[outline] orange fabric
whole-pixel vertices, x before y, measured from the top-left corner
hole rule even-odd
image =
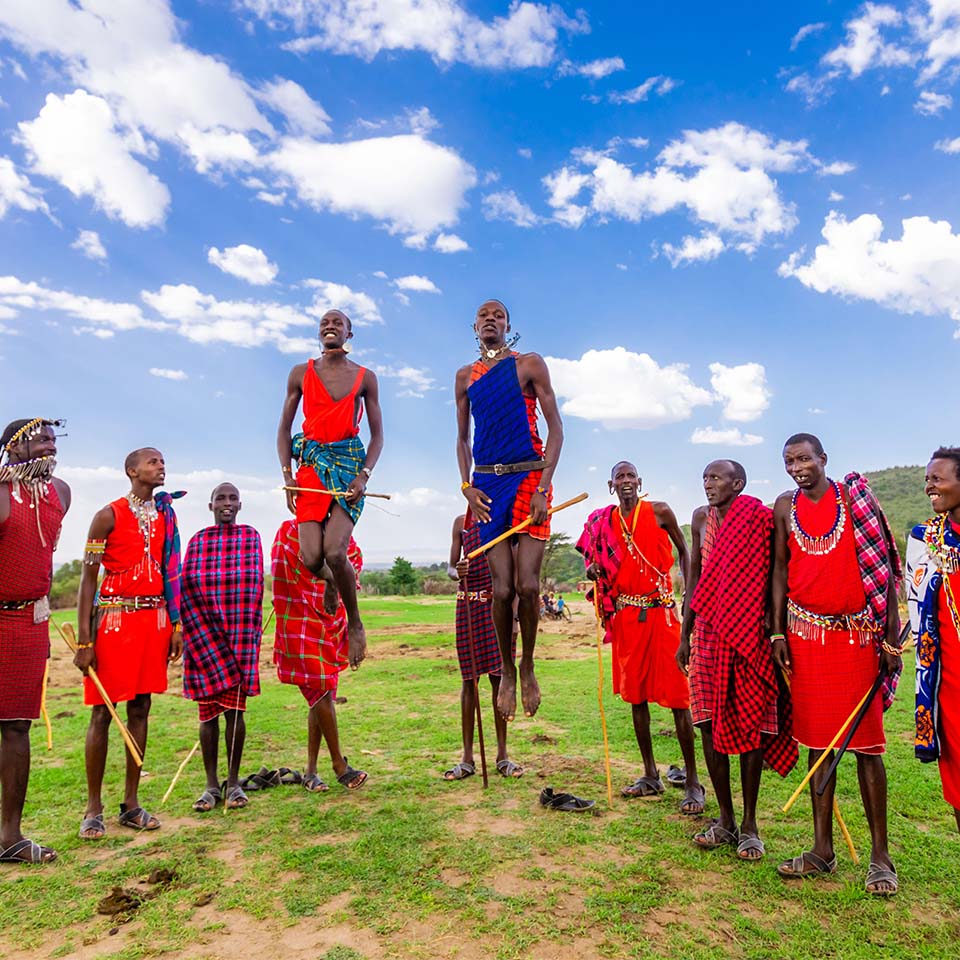
[[[366,368],[360,368],[351,390],[337,402],[332,399],[315,368],[315,359],[309,359],[303,379],[302,388],[304,418],[302,429],[305,437],[323,443],[334,442],[358,435],[362,412],[361,402],[357,396]]]
[[[689,686],[675,659],[680,640],[680,623],[675,611],[663,608],[646,609],[646,620],[640,621],[640,608],[628,607],[614,614],[612,622],[612,656],[613,690],[627,703],[653,702],[672,709],[687,709],[690,705]],[[633,536],[636,549],[668,577],[672,561],[672,549],[668,534],[658,526],[652,504],[641,501],[625,521],[629,531],[635,512],[639,510]],[[612,524],[616,538],[624,546],[623,559],[614,586],[614,595],[629,594],[640,596],[659,593],[657,572],[639,556],[632,556],[627,547],[616,509]]]
[[[130,701],[139,694],[164,692],[167,688],[167,662],[172,626],[164,608],[125,612],[109,611],[100,624],[95,638],[96,670],[112,702]],[[163,583],[161,568],[165,522],[161,516],[151,526],[149,559],[144,553],[144,537],[125,497],[110,503],[114,516],[114,529],[108,537],[102,561],[106,572],[100,591],[102,598],[163,596]],[[86,705],[102,704],[103,700],[90,679],[84,678],[84,701]]]
[[[542,479],[542,471],[531,471],[521,482],[514,501],[511,526],[516,526],[530,516],[530,501]],[[538,410],[536,397],[523,393],[532,445],[538,456],[543,457],[544,445],[538,431]],[[551,517],[548,516],[542,524],[528,526],[524,532],[534,539],[548,541],[551,530]],[[491,369],[480,359],[472,364],[470,380],[471,385]],[[547,508],[552,507],[553,495],[552,483],[547,492]],[[518,352],[511,352],[512,357],[518,356]]]
[[[938,616],[940,632],[941,671],[938,703],[939,707],[940,747],[939,767],[944,799],[953,807],[960,810],[960,636],[949,610],[945,591],[942,587],[938,601]],[[960,573],[944,574],[949,580],[954,597],[960,597]]]
[[[788,594],[791,600],[813,613],[836,615],[861,612],[867,604],[857,557],[855,541],[847,496],[844,491],[843,496],[847,516],[841,539],[831,552],[823,556],[808,555],[802,551],[792,530],[789,543]],[[816,504],[802,491],[798,499],[797,512],[801,527],[811,536],[821,536],[830,530],[836,517],[837,505],[831,489]]]

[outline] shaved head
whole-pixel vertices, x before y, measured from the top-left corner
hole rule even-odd
[[[125,459],[124,466],[125,474],[130,475],[131,471],[136,470],[144,456],[149,453],[159,453],[158,448],[147,447],[143,447],[130,452]]]
[[[348,316],[342,311],[338,309],[332,309],[325,312],[321,320],[329,316],[340,316],[346,324],[348,329],[352,330],[352,322]]]
[[[629,461],[623,460],[614,464],[611,470],[610,477],[613,478],[616,473],[617,469],[622,466],[628,466],[633,468],[635,473],[639,475],[639,471],[637,470],[636,465]]]
[[[220,482],[212,491],[210,495],[210,501],[213,502],[219,491],[224,489],[231,490],[236,493],[239,498],[239,490],[237,486],[230,482]]]

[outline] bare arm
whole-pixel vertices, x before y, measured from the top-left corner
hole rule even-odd
[[[469,384],[470,366],[465,366],[458,371],[455,383],[455,395],[457,418],[457,459],[462,483],[469,483],[471,479],[472,465],[472,450],[470,438],[470,403],[467,391]],[[468,503],[471,511],[478,521],[487,522],[490,517],[488,506],[491,501],[489,497],[481,491],[468,485],[462,492]]]
[[[789,533],[788,520],[792,496],[787,492],[779,496],[774,507],[774,546],[773,569],[771,580],[771,635],[785,635],[787,591],[787,576],[789,556]],[[790,673],[789,649],[785,640],[777,639],[772,643],[772,654],[775,664],[788,674]]]
[[[460,579],[459,573],[457,567],[460,561],[462,552],[463,516],[457,516],[454,520],[453,524],[451,545],[448,563],[448,574],[451,579]]]
[[[69,510],[72,498],[71,490],[68,484],[59,478],[54,477],[52,482],[56,490],[65,514]]]
[[[9,519],[10,513],[10,488],[9,484],[0,484],[0,536],[3,535],[2,525]]]
[[[663,502],[657,502],[653,504],[656,518],[659,526],[666,531],[677,551],[679,564],[684,585],[684,609],[686,609],[690,571],[690,561],[688,548],[682,531],[679,526],[675,515],[669,505]]]
[[[366,456],[359,473],[348,485],[344,499],[349,503],[356,502],[365,493],[368,477],[362,468],[366,468],[372,472],[382,451],[383,440],[382,414],[379,402],[379,386],[375,373],[367,368],[364,374],[363,384],[361,392],[366,409],[370,433],[370,440],[366,449]]]
[[[707,515],[707,507],[701,506],[694,511],[691,522],[691,552],[689,577],[685,585],[683,620],[681,630],[681,642],[677,655],[678,664],[686,674],[689,663],[690,649],[690,639],[696,619],[696,615],[690,605],[690,601],[699,581],[702,570],[702,535]]]
[[[92,624],[93,602],[96,591],[100,564],[99,559],[90,563],[85,553],[82,568],[78,597],[78,644],[82,646],[89,644],[96,639],[92,635]],[[106,540],[114,528],[114,515],[111,506],[106,506],[95,514],[88,533],[88,540]],[[73,662],[85,675],[89,666],[96,666],[94,646],[78,649]]]
[[[284,485],[292,485],[292,470],[290,465],[292,460],[292,445],[291,430],[302,395],[302,385],[306,364],[298,364],[290,371],[277,434],[277,451],[282,472]],[[287,491],[287,506],[291,513],[295,513],[295,493]]]
[[[561,452],[564,438],[563,427],[555,394],[552,387],[547,366],[542,357],[536,354],[526,354],[523,359],[524,374],[535,395],[547,425],[547,436],[544,451],[544,458],[547,462],[540,481],[540,486],[545,489],[549,489]],[[531,515],[533,524],[543,523],[547,515],[546,495],[535,494],[531,499]]]

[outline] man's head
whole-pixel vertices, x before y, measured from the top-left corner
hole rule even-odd
[[[351,320],[340,310],[333,309],[328,311],[321,317],[319,325],[319,342],[322,350],[331,350],[342,349],[347,341],[353,337]]]
[[[141,483],[152,489],[162,486],[165,480],[165,463],[162,453],[154,447],[144,447],[133,451],[126,457],[124,465],[125,472],[132,483]]]
[[[9,463],[19,463],[43,457],[56,457],[56,437],[54,429],[58,422],[40,418],[14,420],[9,423],[0,436],[0,454],[5,452]]]
[[[234,523],[242,505],[238,488],[230,482],[223,482],[215,487],[210,496],[209,508],[213,514],[216,525],[230,524]]]
[[[814,488],[824,479],[827,461],[827,456],[820,441],[816,436],[806,433],[799,433],[788,438],[783,449],[783,458],[786,471],[801,490],[809,490]]]
[[[960,508],[960,447],[939,447],[932,455],[926,469],[925,484],[925,493],[930,499],[931,505],[937,514],[952,512]]]
[[[494,299],[490,299],[481,304],[477,311],[475,321],[475,330],[477,335],[482,342],[491,346],[504,343],[506,338],[506,334],[510,329],[509,311],[501,301]]]
[[[712,506],[724,509],[742,492],[746,484],[747,479],[745,470],[741,464],[735,461],[725,459],[713,461],[705,467],[703,474],[703,485],[707,501]]]
[[[620,461],[611,469],[611,475],[608,485],[610,492],[616,494],[622,506],[628,503],[633,503],[639,495],[642,485],[642,481],[635,466],[628,461]]]

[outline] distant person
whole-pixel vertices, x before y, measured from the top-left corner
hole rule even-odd
[[[348,789],[358,789],[368,780],[367,773],[352,767],[341,751],[335,703],[340,673],[349,665],[358,668],[361,660],[352,663],[350,657],[358,651],[348,643],[348,616],[341,592],[333,614],[327,612],[325,592],[331,588],[325,576],[316,576],[301,558],[297,522],[288,519],[278,529],[271,551],[273,599],[276,616],[274,660],[280,682],[298,686],[308,705],[308,753],[303,785],[308,792],[326,792],[329,788],[316,771],[320,745],[325,739],[337,781]],[[362,566],[362,553],[351,536],[346,549],[357,587]]]
[[[71,499],[70,487],[54,475],[57,450],[54,421],[38,418],[11,421],[0,436],[0,803],[0,862],[47,863],[56,859],[56,851],[24,837],[20,828],[31,766],[30,739],[31,722],[40,718],[44,679],[49,655],[49,593],[52,581],[52,558]]]
[[[960,609],[956,603],[960,590],[960,447],[940,447],[932,455],[926,469],[925,490],[935,514],[933,518],[915,527],[908,542],[908,578],[917,615],[913,623],[917,654],[915,755],[923,762],[938,761],[944,799],[953,809],[957,825],[960,831]]]
[[[348,360],[349,341],[353,336],[351,320],[340,310],[328,310],[318,324],[321,357],[296,365],[290,372],[276,441],[284,485],[310,489],[310,493],[287,491],[287,506],[297,517],[302,560],[316,577],[325,576],[330,587],[326,594],[326,613],[335,614],[341,597],[347,613],[351,663],[355,666],[365,657],[366,637],[359,611],[355,573],[347,557],[349,541],[362,511],[365,488],[382,450],[383,438],[378,381],[374,372]],[[369,448],[365,450],[359,436],[359,424],[365,408],[370,430]],[[291,428],[302,399],[304,420],[302,432],[291,438]],[[295,477],[290,464],[295,457],[298,467]]]
[[[506,337],[510,330],[509,312],[501,300],[486,300],[477,311],[474,327],[481,358],[457,371],[455,387],[458,432],[457,450],[462,492],[479,524],[482,545],[529,518],[531,524],[516,537],[516,552],[507,541],[495,545],[486,553],[494,584],[493,615],[504,669],[497,701],[501,714],[510,722],[516,713],[517,666],[512,651],[514,596],[519,596],[518,610],[522,648],[519,672],[522,705],[527,716],[536,715],[542,697],[535,673],[534,655],[539,623],[538,597],[543,556],[550,533],[549,509],[552,496],[551,483],[563,444],[563,427],[547,367],[541,355],[512,351]],[[547,423],[548,435],[545,445],[538,433],[538,405]],[[471,414],[474,426],[472,445],[470,433]]]
[[[470,562],[465,557],[480,544],[477,522],[472,521],[465,527],[465,515],[460,515],[454,520],[448,570],[448,575],[466,587],[457,593],[456,614],[456,647],[462,681],[460,697],[462,746],[461,760],[443,773],[443,779],[449,781],[461,780],[476,774],[473,747],[479,678],[486,674],[491,683],[497,744],[496,770],[504,777],[520,777],[524,768],[510,759],[507,752],[507,722],[497,708],[497,697],[501,681],[502,663],[491,611],[492,599],[492,580],[487,562],[483,554]],[[516,631],[514,627],[513,640],[515,650]]]
[[[686,543],[671,507],[665,503],[640,500],[641,480],[634,464],[623,460],[614,465],[608,486],[619,502],[590,513],[576,547],[584,556],[587,576],[600,593],[602,617],[612,641],[613,691],[632,707],[634,730],[645,773],[620,791],[624,797],[657,797],[665,792],[656,763],[651,739],[649,701],[671,709],[685,768],[668,771],[668,781],[686,791],[679,808],[684,815],[697,816],[704,812],[705,792],[697,777],[694,732],[691,719],[688,683],[675,658],[680,641],[680,626],[670,573],[673,562],[671,543],[677,548],[682,575],[687,579],[689,563]]]
[[[887,836],[887,780],[882,755],[886,749],[882,710],[891,703],[901,667],[897,597],[900,563],[886,520],[865,478],[852,472],[840,484],[826,475],[827,456],[818,437],[803,433],[790,436],[783,448],[784,466],[797,489],[780,494],[774,505],[775,561],[772,585],[772,654],[775,664],[791,678],[794,738],[808,748],[811,767],[882,671],[886,674],[883,696],[875,696],[848,746],[856,757],[860,791],[871,834],[871,852],[865,887],[871,895],[890,896],[898,891],[898,877],[889,852]],[[814,832],[814,847],[779,865],[777,871],[784,878],[801,878],[834,873],[833,814],[836,774],[826,781],[827,766],[823,764],[810,781]]]
[[[730,843],[741,860],[756,861],[766,853],[755,815],[764,761],[784,777],[795,766],[798,754],[788,719],[778,716],[778,685],[765,628],[771,566],[773,512],[756,498],[743,493],[747,478],[743,465],[731,460],[716,460],[705,467],[702,481],[708,505],[695,508],[691,523],[692,550],[690,576],[685,588],[689,597],[676,661],[689,676],[692,720],[700,730],[704,756],[721,815],[693,838],[699,847],[710,850]],[[744,817],[737,828],[730,781],[730,755],[738,755]]]
[[[112,703],[127,702],[127,728],[143,757],[146,747],[151,696],[167,690],[167,666],[183,654],[179,607],[181,570],[177,522],[171,500],[183,494],[156,493],[165,481],[165,461],[159,450],[146,446],[127,455],[124,466],[131,490],[96,513],[90,526],[78,598],[78,649],[73,661],[84,675],[84,703],[93,707],[86,740],[87,807],[78,833],[82,840],[100,840],[106,833],[101,793],[107,755],[111,715],[86,671],[94,667]],[[141,770],[127,749],[124,801],[120,804],[119,825],[138,830],[158,830],[161,821],[141,806],[138,799]],[[101,563],[107,571],[98,591],[97,582]]]
[[[556,605],[558,614],[562,615],[564,610],[565,603],[562,594],[557,597]]]
[[[209,812],[222,800],[228,809],[245,807],[249,801],[238,780],[246,733],[245,714],[247,698],[260,695],[259,661],[262,633],[262,608],[264,587],[263,554],[260,536],[253,527],[235,522],[242,507],[239,490],[233,483],[224,482],[212,490],[209,506],[215,522],[192,537],[186,549],[183,570],[183,696],[199,703],[200,737],[207,787],[193,805],[195,812]],[[223,796],[218,768],[219,715],[225,714],[224,738],[228,772]]]

